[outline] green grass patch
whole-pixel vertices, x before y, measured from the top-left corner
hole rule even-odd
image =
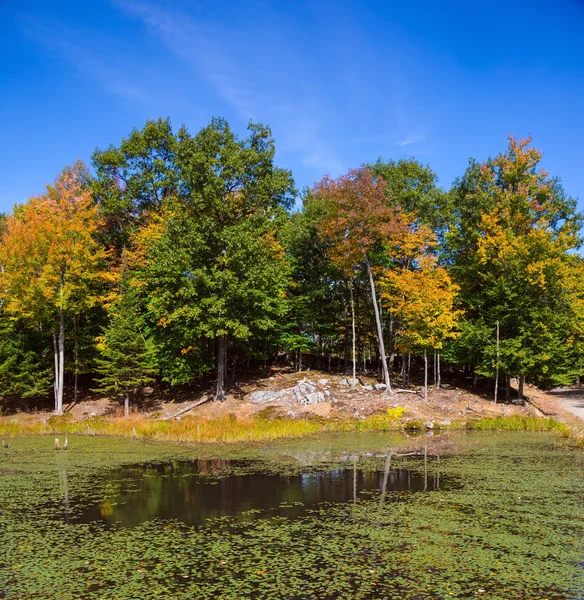
[[[570,430],[568,426],[552,418],[543,418],[532,416],[513,415],[511,416],[506,416],[483,418],[476,421],[469,421],[466,425],[467,429],[474,430],[521,431],[537,432],[556,431],[564,435],[569,435]]]

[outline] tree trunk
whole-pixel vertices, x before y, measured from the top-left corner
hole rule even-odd
[[[59,331],[57,347],[56,360],[56,400],[55,413],[59,415],[63,414],[63,396],[64,364],[65,334],[64,313],[63,309],[60,309],[59,318]]]
[[[127,386],[125,387],[124,400],[124,414],[125,418],[128,418],[130,414],[129,397],[129,391]]]
[[[436,388],[440,390],[441,384],[441,369],[440,358],[440,354],[438,351],[436,359],[437,373],[437,377]]]
[[[215,400],[223,401],[225,398],[225,392],[224,388],[225,384],[226,351],[227,335],[225,334],[220,335],[218,340],[217,369],[217,383]]]
[[[405,354],[402,354],[401,359],[401,377],[402,387],[406,387],[407,383],[407,376],[406,363],[407,359]]]
[[[427,350],[425,347],[424,352],[424,400],[427,401],[428,399],[428,367]]]
[[[508,400],[510,399],[511,393],[511,378],[510,376],[506,376],[506,382],[505,399]]]
[[[55,411],[56,414],[61,414],[58,412],[59,408],[59,358],[57,338],[55,331],[53,329],[53,336],[54,358],[54,389]]]
[[[352,368],[353,372],[352,375],[351,387],[354,387],[356,382],[356,342],[355,319],[355,312],[354,303],[353,288],[350,284],[350,297],[351,309],[352,331]]]
[[[384,382],[386,385],[385,393],[391,393],[391,386],[384,344],[380,313],[377,302],[374,280],[368,258],[365,255],[365,260],[369,277],[372,296],[372,300],[375,314],[378,338],[379,350],[382,363]]]
[[[77,404],[78,394],[78,379],[79,362],[78,339],[78,333],[77,320],[78,319],[74,318],[74,403]]]
[[[499,379],[499,370],[500,348],[500,330],[499,321],[497,321],[496,326],[496,375],[495,380],[494,399],[494,403],[497,404],[498,389]]]
[[[525,375],[519,376],[518,392],[518,396],[519,400],[523,400],[524,394],[524,389]]]
[[[410,381],[411,361],[411,352],[408,353],[407,366],[407,383],[409,386]]]

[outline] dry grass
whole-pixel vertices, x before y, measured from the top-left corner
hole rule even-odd
[[[389,409],[383,414],[360,420],[334,420],[315,416],[307,419],[273,418],[269,411],[264,411],[254,416],[238,417],[233,413],[214,418],[200,418],[188,416],[178,420],[157,420],[144,415],[135,414],[127,418],[115,416],[111,417],[94,417],[82,420],[74,420],[71,415],[53,416],[43,421],[35,420],[20,421],[13,417],[0,419],[0,435],[6,437],[20,435],[59,435],[76,434],[122,436],[181,442],[223,443],[257,441],[301,437],[325,431],[351,431],[400,430],[402,422],[403,409]]]
[[[399,407],[387,409],[384,413],[362,419],[341,420],[316,417],[299,419],[275,417],[268,408],[252,416],[238,417],[234,412],[212,418],[189,416],[173,420],[161,420],[136,413],[127,418],[120,416],[104,416],[75,420],[72,415],[54,416],[44,420],[20,420],[16,417],[0,417],[0,436],[7,437],[22,435],[59,435],[76,434],[132,437],[166,441],[193,443],[225,443],[263,441],[287,438],[296,438],[327,431],[392,431],[412,429],[411,424],[423,429],[422,423],[404,419],[405,409]],[[449,428],[457,429],[463,427],[473,430],[541,431],[555,431],[584,446],[584,435],[581,431],[553,419],[530,416],[512,415],[513,416],[486,418],[471,422],[455,421]]]

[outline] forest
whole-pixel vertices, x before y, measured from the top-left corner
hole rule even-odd
[[[582,219],[575,199],[566,194],[559,179],[541,168],[542,153],[530,141],[510,136],[498,156],[470,161],[448,190],[440,186],[431,167],[409,158],[358,165],[337,178],[325,176],[310,189],[296,190],[292,172],[275,165],[276,146],[269,127],[251,122],[244,136],[237,135],[225,120],[216,118],[194,135],[183,126],[175,133],[168,118],[149,121],[115,145],[95,150],[89,166],[79,162],[64,168],[44,193],[15,206],[10,214],[0,215],[0,397],[53,398],[57,414],[85,388],[119,399],[126,407],[146,385],[187,386],[205,377],[216,377],[215,399],[221,400],[240,369],[274,364],[352,373],[377,371],[389,394],[393,385],[407,386],[412,361],[440,371],[440,365],[496,380],[500,397],[508,393],[510,377],[519,379],[519,396],[525,381],[544,387],[575,382],[584,371],[584,263],[580,254]]]

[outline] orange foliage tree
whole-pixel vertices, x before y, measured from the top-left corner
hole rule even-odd
[[[330,242],[330,257],[342,270],[345,274],[352,274],[361,266],[365,266],[369,281],[377,331],[377,335],[386,391],[391,391],[391,387],[383,336],[383,332],[372,266],[373,258],[383,252],[383,248],[407,229],[404,215],[400,209],[389,206],[386,197],[386,186],[383,180],[374,176],[369,169],[363,167],[351,171],[336,179],[326,177],[314,187],[313,194],[325,202],[327,210],[321,225],[321,233]]]

